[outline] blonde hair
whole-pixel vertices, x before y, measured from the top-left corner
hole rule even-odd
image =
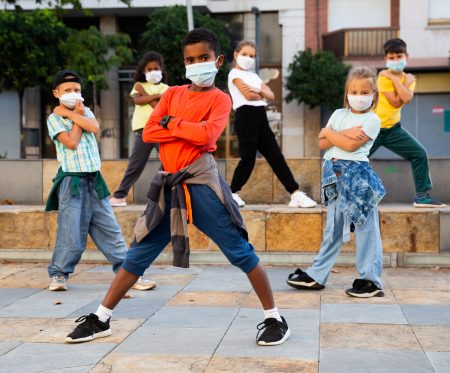
[[[256,45],[252,41],[248,41],[244,40],[239,42],[238,42],[235,49],[235,50],[238,54],[242,48],[246,46],[250,46],[251,47],[256,51]]]
[[[345,85],[343,106],[348,109],[350,106],[347,98],[348,90],[349,83],[353,80],[357,79],[370,80],[374,94],[371,109],[372,110],[375,108],[378,102],[377,76],[377,72],[374,68],[362,66],[363,67],[354,67],[349,71]]]

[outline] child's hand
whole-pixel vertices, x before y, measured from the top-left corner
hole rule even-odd
[[[409,88],[410,85],[416,81],[416,77],[412,74],[409,73],[405,75],[404,86],[408,88]]]
[[[356,140],[363,140],[366,136],[365,132],[362,130],[362,126],[358,126],[343,130],[339,132],[349,138]]]
[[[136,83],[135,88],[135,90],[141,94],[145,94],[146,93],[142,85],[140,84],[142,83]]]
[[[84,115],[85,111],[85,107],[83,103],[82,102],[77,100],[75,106],[74,112],[80,114],[80,115]]]
[[[68,117],[72,111],[65,107],[66,106],[60,105],[58,106],[56,106],[53,111],[54,114],[64,117]]]

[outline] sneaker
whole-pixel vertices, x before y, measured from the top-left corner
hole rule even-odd
[[[238,205],[239,207],[243,207],[247,204],[239,197],[238,193],[232,193],[232,196],[234,200]]]
[[[132,287],[133,289],[142,291],[151,290],[155,288],[156,287],[156,283],[154,281],[146,280],[141,276],[137,281]]]
[[[295,192],[291,194],[291,199],[288,205],[290,207],[296,207],[309,208],[316,207],[317,203],[306,195],[304,192],[299,191],[295,191]]]
[[[379,297],[383,297],[384,293],[381,289],[377,287],[373,281],[369,280],[360,279],[356,279],[353,283],[352,288],[345,290],[345,293],[351,296],[361,298]]]
[[[305,272],[298,268],[296,271],[288,276],[287,284],[297,289],[316,290],[321,290],[325,288],[325,286],[320,284],[313,279]]]
[[[53,276],[50,278],[49,289],[51,291],[66,291],[67,289],[67,281],[65,277],[61,275],[57,275],[59,276]]]
[[[118,198],[112,197],[109,199],[111,207],[123,207],[127,206],[126,199],[124,198]]]
[[[445,207],[446,205],[438,200],[433,198],[427,193],[426,197],[420,198],[416,197],[413,203],[414,207],[425,208],[429,207],[427,208]]]
[[[287,324],[286,320],[281,316],[282,321],[281,322],[274,318],[267,318],[261,323],[257,325],[258,332],[256,337],[256,341],[258,345],[263,346],[270,346],[282,344],[290,335],[290,331]]]
[[[110,318],[105,322],[101,322],[96,314],[91,313],[90,315],[85,315],[78,318],[75,322],[80,323],[66,338],[65,341],[67,343],[79,343],[93,340],[98,338],[105,337],[111,335],[111,329],[109,324]]]

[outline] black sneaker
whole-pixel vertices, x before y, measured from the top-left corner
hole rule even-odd
[[[348,295],[355,297],[362,298],[379,297],[383,297],[384,293],[381,289],[377,287],[373,281],[361,279],[356,279],[353,283],[352,288],[345,291]]]
[[[85,315],[78,318],[75,322],[81,322],[81,324],[77,325],[73,332],[68,335],[65,340],[66,343],[77,343],[89,341],[99,338],[104,337],[111,335],[111,329],[109,324],[110,318],[105,322],[100,321],[97,315],[92,313],[89,315]]]
[[[445,207],[446,205],[438,200],[433,198],[427,193],[425,197],[421,198],[416,197],[413,203],[414,207],[430,208],[434,208]]]
[[[288,276],[287,284],[297,289],[316,290],[320,290],[325,288],[325,286],[320,284],[313,279],[306,273],[299,268],[296,271]]]
[[[256,341],[258,345],[265,346],[270,346],[282,344],[290,335],[290,331],[287,324],[286,320],[281,316],[282,321],[281,322],[274,318],[268,318],[264,320],[265,321],[257,325],[258,332],[256,337]]]

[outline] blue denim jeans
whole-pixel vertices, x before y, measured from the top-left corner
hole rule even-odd
[[[337,186],[338,197],[329,202],[327,210],[327,217],[326,226],[323,239],[319,253],[315,258],[313,264],[306,271],[307,274],[321,285],[325,285],[331,271],[344,242],[344,238],[349,232],[350,222],[347,216],[344,215],[340,208],[341,184],[341,179],[339,176]],[[362,226],[355,226],[356,250],[356,267],[359,273],[360,279],[371,280],[381,289],[383,288],[381,279],[382,265],[382,246],[377,208],[375,207],[368,216],[366,223]]]
[[[243,272],[247,273],[254,269],[259,262],[259,257],[255,254],[253,246],[244,238],[240,229],[232,223],[230,215],[225,208],[212,189],[205,185],[200,185],[188,184],[188,188],[190,193],[193,216],[193,224],[217,244],[230,262],[234,265],[240,268]],[[166,204],[166,210],[162,221],[142,240],[138,243],[134,242],[127,253],[122,267],[127,271],[136,275],[141,276],[150,265],[164,249],[170,241],[170,192],[165,192]]]
[[[88,233],[97,247],[112,264],[113,271],[117,272],[126,257],[127,246],[107,197],[99,201],[95,188],[94,177],[81,177],[78,196],[71,196],[71,176],[66,176],[60,185],[58,192],[59,206],[57,235],[52,260],[48,268],[49,276],[62,275],[67,278],[72,273],[86,247]]]

